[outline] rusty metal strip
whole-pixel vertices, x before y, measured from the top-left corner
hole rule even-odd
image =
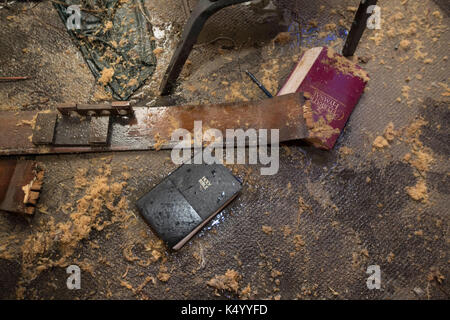
[[[37,111],[11,112],[0,112],[0,155],[7,155],[96,152],[101,151],[115,151],[161,149],[168,149],[173,148],[175,144],[171,139],[174,130],[182,128],[192,132],[194,128],[194,121],[202,121],[203,129],[206,130],[212,128],[220,130],[225,137],[226,129],[279,129],[280,142],[307,138],[307,130],[302,109],[304,99],[301,93],[287,95],[259,101],[205,105],[181,106],[149,108],[145,107],[134,107],[134,117],[111,117],[109,144],[104,146],[95,146],[89,145],[89,129],[86,136],[80,135],[80,140],[85,139],[82,145],[72,145],[63,140],[74,141],[70,139],[75,133],[71,131],[71,125],[62,125],[70,120],[66,116],[62,122],[60,115],[55,130],[55,145],[38,146],[32,143],[33,128],[23,123],[32,122],[36,115]]]

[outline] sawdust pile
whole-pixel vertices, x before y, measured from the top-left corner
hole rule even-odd
[[[104,86],[108,85],[112,80],[112,78],[114,75],[114,69],[112,68],[106,68],[101,71],[101,76],[98,80],[98,82]]]
[[[327,56],[331,61],[331,65],[344,75],[352,75],[358,77],[364,81],[364,82],[368,82],[370,79],[367,72],[361,68],[351,61],[340,55],[335,52],[333,48],[327,48]],[[324,60],[325,61],[321,61],[326,64],[330,64],[329,62]]]
[[[273,228],[269,226],[264,226],[266,225],[262,226],[262,231],[267,234],[270,235],[273,233]]]
[[[339,150],[340,155],[345,155],[343,156],[352,155],[354,153],[353,149],[346,146],[342,146]]]
[[[166,266],[162,265],[160,266],[160,270],[157,276],[158,280],[160,280],[162,282],[167,282],[170,278],[171,277],[170,273],[167,272],[168,270]]]
[[[413,199],[417,201],[425,201],[428,199],[427,188],[426,183],[424,179],[419,179],[416,185],[410,187],[406,187],[405,189],[409,196]]]
[[[239,282],[242,277],[238,272],[232,269],[228,269],[224,275],[217,275],[206,283],[207,285],[212,287],[216,289],[215,292],[216,295],[219,296],[219,291],[228,291],[237,294],[239,290],[239,286],[240,286]]]
[[[380,149],[388,146],[389,144],[387,140],[382,136],[377,136],[374,141],[373,144],[373,146]]]
[[[127,186],[127,182],[116,182],[111,179],[111,166],[107,164],[99,170],[99,174],[91,178],[87,177],[87,170],[78,170],[74,180],[75,187],[79,189],[85,187],[83,195],[76,201],[76,205],[65,222],[56,223],[54,217],[50,217],[48,221],[42,222],[37,231],[28,237],[24,242],[21,249],[22,253],[22,277],[20,284],[25,284],[33,280],[43,271],[54,266],[65,267],[73,262],[71,258],[82,240],[87,239],[93,230],[101,231],[115,223],[123,224],[133,216],[129,209],[127,200],[122,194],[123,189]],[[20,286],[18,292],[18,299],[25,290]],[[92,268],[85,262],[84,267],[92,273]],[[69,203],[67,208],[73,205]]]
[[[394,125],[391,121],[386,127],[382,136],[377,136],[374,141],[373,143],[373,147],[376,148],[381,149],[386,147],[390,145],[390,143],[394,140],[397,133],[395,130]]]
[[[311,106],[311,101],[307,99],[303,107],[303,112],[307,127],[309,128],[309,136],[307,140],[313,144],[318,147],[322,147],[328,139],[335,135],[340,133],[339,128],[334,128],[328,123],[330,122],[327,118],[333,119],[326,116],[318,116],[316,121],[315,118],[316,118]]]
[[[434,157],[430,148],[425,147],[419,138],[422,132],[421,128],[429,124],[423,118],[417,118],[407,127],[395,130],[394,125],[392,122],[387,125],[382,136],[376,137],[373,143],[373,147],[379,149],[385,148],[394,142],[397,137],[401,143],[402,142],[411,147],[410,151],[404,155],[402,160],[410,165],[414,169],[413,173],[417,180],[416,185],[404,187],[406,192],[413,200],[427,203],[429,198],[428,190],[426,180],[426,175],[434,161]]]
[[[429,196],[426,180],[426,175],[434,161],[431,149],[424,146],[422,142],[419,139],[422,132],[420,128],[428,124],[425,120],[419,118],[406,128],[404,140],[411,145],[411,151],[404,156],[404,161],[410,164],[414,169],[414,174],[417,178],[417,183],[413,186],[406,187],[405,190],[412,199],[426,203],[428,202]]]
[[[301,235],[297,234],[298,235],[294,235],[293,240],[295,248],[296,251],[300,251],[303,246],[304,248],[305,244],[306,244]]]

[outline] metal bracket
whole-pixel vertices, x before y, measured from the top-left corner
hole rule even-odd
[[[57,110],[63,115],[70,115],[74,113],[84,116],[107,116],[111,115],[126,116],[130,116],[133,114],[133,110],[129,102],[125,101],[116,101],[109,104],[99,104],[95,105],[91,104],[62,104],[57,106]]]
[[[32,142],[36,145],[77,146],[104,146],[108,144],[109,130],[112,116],[121,117],[133,115],[133,110],[128,102],[113,102],[109,104],[90,105],[84,104],[65,104],[57,106],[57,110],[60,112],[61,116],[54,112],[41,112],[37,114],[33,134]]]

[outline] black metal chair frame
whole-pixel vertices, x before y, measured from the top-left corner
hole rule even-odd
[[[175,85],[184,65],[186,62],[207,20],[216,12],[226,7],[249,1],[247,0],[200,0],[193,10],[183,30],[183,33],[179,42],[177,48],[165,73],[160,88],[161,95],[166,95],[170,93]],[[369,6],[377,4],[377,0],[361,0],[359,7],[357,11],[344,47],[343,52],[343,56],[352,56],[356,50],[360,40],[367,25],[367,21],[370,15],[368,11]]]

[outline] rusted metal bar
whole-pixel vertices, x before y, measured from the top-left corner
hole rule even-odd
[[[178,129],[185,129],[193,134],[195,121],[201,121],[204,131],[210,128],[219,129],[225,137],[227,129],[279,129],[280,142],[306,138],[308,134],[303,114],[304,99],[302,93],[296,93],[265,100],[206,105],[195,105],[149,108],[145,107],[134,107],[133,117],[110,117],[108,145],[94,145],[91,134],[89,117],[82,117],[60,116],[56,122],[53,143],[48,145],[35,145],[30,138],[33,134],[31,126],[23,124],[24,120],[28,123],[36,117],[36,111],[10,112],[0,112],[0,155],[44,154],[131,150],[168,149],[173,148],[177,142],[172,141],[172,133]]]
[[[17,81],[30,79],[30,77],[26,76],[16,76],[14,77],[0,77],[0,81]]]

